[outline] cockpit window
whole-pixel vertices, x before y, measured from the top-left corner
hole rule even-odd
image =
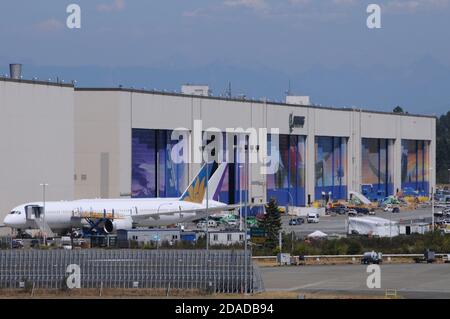
[[[11,215],[16,214],[20,215],[22,213],[19,211],[13,211],[10,213]]]

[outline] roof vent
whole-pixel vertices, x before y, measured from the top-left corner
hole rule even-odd
[[[191,95],[206,96],[210,96],[210,92],[211,93],[208,85],[197,85],[185,84],[187,85],[182,85],[182,86],[181,90],[182,94]]]
[[[10,75],[11,79],[13,79],[18,80],[22,78],[22,64],[10,64]]]
[[[286,96],[286,104],[303,105],[310,105],[310,97],[308,96],[299,96],[290,95]]]

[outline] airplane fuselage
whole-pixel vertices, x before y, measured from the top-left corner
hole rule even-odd
[[[192,202],[182,201],[177,198],[158,198],[154,199],[103,199],[50,202],[45,203],[45,211],[43,218],[48,225],[53,230],[61,230],[65,229],[78,228],[88,224],[87,218],[96,219],[105,217],[120,222],[128,221],[134,227],[142,227],[163,226],[186,222],[205,217],[205,212],[206,206],[213,208],[226,206],[226,204],[212,200],[198,204]],[[44,202],[36,202],[22,205],[13,209],[11,214],[6,217],[4,223],[8,226],[15,229],[35,229],[39,228],[34,218],[27,217],[26,212],[26,207],[33,206],[40,207],[44,206]]]

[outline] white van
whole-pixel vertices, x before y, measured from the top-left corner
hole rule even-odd
[[[317,213],[308,213],[307,218],[307,223],[319,223],[319,214]]]
[[[211,228],[216,228],[217,226],[217,222],[214,220],[208,220],[208,222],[207,223],[204,219],[197,224],[197,228],[201,229],[205,229],[206,227]]]
[[[208,220],[208,227],[211,228],[216,228],[217,226],[217,222],[214,220]]]
[[[62,238],[61,236],[61,245],[64,250],[72,250],[72,241],[71,237],[67,236],[63,236]]]

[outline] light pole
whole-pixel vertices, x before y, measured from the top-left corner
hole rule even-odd
[[[247,197],[245,202],[244,217],[244,223],[243,227],[244,231],[244,289],[246,295],[247,293],[247,272],[248,268],[247,261],[247,202],[246,204],[247,199]],[[240,204],[241,212],[241,217],[242,215],[242,207],[243,209],[242,198],[243,193],[242,190],[242,183],[240,188],[241,196],[241,206]],[[238,166],[243,170],[244,166],[242,164]]]
[[[43,191],[43,207],[42,218],[40,215],[40,217],[43,221],[44,226],[45,225],[46,207],[46,187],[50,185],[46,183],[41,183],[40,186],[42,187]],[[43,234],[44,238],[44,243],[46,246],[46,235],[45,230]]]
[[[325,197],[326,195],[325,191],[322,191],[321,195],[322,193],[322,205],[325,206]]]
[[[432,231],[433,233],[435,228],[434,211],[434,186],[432,186],[431,189],[431,203],[432,207],[431,211],[432,217]],[[431,179],[433,169],[434,168],[430,167],[430,174],[429,179],[432,180],[432,177]]]
[[[247,221],[243,222],[242,210],[243,206],[242,196],[243,198],[242,185],[242,169],[243,165],[241,164],[237,167],[239,167],[239,197],[240,217],[240,231],[242,232],[244,227],[243,223],[244,223]]]
[[[208,214],[209,206],[209,190],[208,192],[209,186],[208,188],[209,174],[208,164],[206,161],[206,211],[205,209],[206,215],[206,250],[209,251],[209,212]]]

